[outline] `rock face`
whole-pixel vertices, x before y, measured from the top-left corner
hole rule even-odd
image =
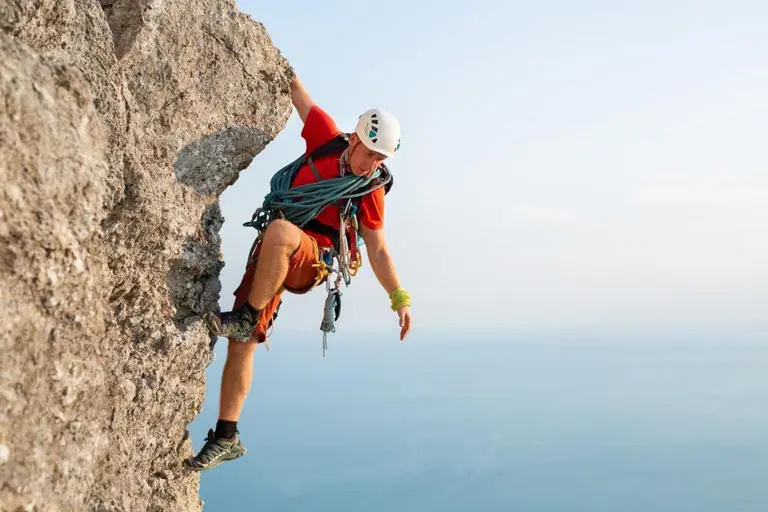
[[[4,510],[200,510],[198,475],[184,472],[179,463],[193,452],[185,429],[199,412],[204,397],[205,369],[210,362],[212,340],[199,319],[200,311],[216,308],[219,294],[219,195],[284,126],[291,111],[288,85],[292,70],[260,24],[236,10],[233,0],[0,0],[0,259],[0,327],[2,358],[0,377],[0,507]]]

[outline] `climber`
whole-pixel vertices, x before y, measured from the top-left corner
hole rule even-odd
[[[267,340],[267,331],[275,322],[283,291],[302,294],[325,282],[329,288],[331,270],[345,271],[345,283],[360,265],[355,235],[358,230],[367,249],[368,260],[376,277],[389,296],[391,309],[398,315],[401,342],[406,339],[411,327],[410,296],[400,283],[385,240],[384,225],[384,198],[392,179],[383,161],[394,156],[400,145],[400,125],[395,117],[382,109],[371,109],[361,115],[353,133],[347,134],[338,129],[335,121],[312,100],[298,78],[293,76],[290,86],[291,100],[303,123],[302,136],[306,142],[306,152],[299,161],[290,189],[320,182],[324,184],[339,182],[340,176],[366,187],[355,200],[340,201],[331,197],[311,220],[301,223],[302,227],[279,215],[271,215],[253,245],[243,278],[237,290],[232,311],[205,315],[206,324],[213,334],[228,338],[227,357],[222,377],[218,420],[215,431],[210,428],[205,444],[199,453],[184,462],[188,470],[203,471],[244,455],[246,451],[238,437],[237,422],[252,381],[253,354],[256,347]],[[335,267],[329,264],[334,258],[339,262]]]

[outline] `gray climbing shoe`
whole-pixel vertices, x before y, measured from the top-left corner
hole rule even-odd
[[[203,471],[211,469],[224,462],[236,459],[245,454],[246,450],[237,435],[232,439],[216,439],[214,432],[211,428],[206,439],[206,443],[197,455],[189,458],[184,461],[184,466],[193,471]]]
[[[213,312],[205,314],[203,318],[209,330],[214,334],[218,336],[245,341],[249,340],[253,331],[256,327],[260,314],[257,310],[255,316],[248,308],[246,304],[235,310],[230,312],[218,313]]]

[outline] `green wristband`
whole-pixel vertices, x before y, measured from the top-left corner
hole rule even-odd
[[[410,296],[406,290],[402,288],[396,288],[389,296],[391,303],[391,310],[396,311],[402,307],[411,305],[411,300]]]

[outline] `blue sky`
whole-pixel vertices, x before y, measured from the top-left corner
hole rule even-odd
[[[228,510],[245,502],[276,510],[398,510],[499,509],[563,510],[564,504],[608,511],[642,503],[655,510],[763,510],[765,465],[758,433],[765,431],[765,351],[738,347],[744,340],[763,344],[768,328],[768,153],[764,150],[768,123],[768,4],[764,2],[650,2],[639,3],[595,2],[443,2],[430,9],[425,2],[238,2],[238,7],[265,25],[275,44],[290,61],[315,100],[348,131],[366,108],[384,107],[399,117],[403,130],[401,151],[390,163],[396,182],[387,199],[386,234],[403,284],[413,295],[414,330],[406,344],[397,345],[397,321],[367,262],[344,294],[342,316],[330,340],[329,357],[321,359],[322,288],[305,296],[285,295],[270,354],[255,356],[255,379],[239,425],[249,456],[202,475],[201,495],[211,510]],[[300,121],[294,112],[284,130],[222,196],[222,308],[229,310],[255,231],[242,226],[267,193],[271,174],[303,151]],[[224,342],[217,344],[203,410],[192,426],[195,450],[216,419],[220,376],[226,351]]]
[[[442,2],[434,9],[417,2],[240,2],[237,7],[265,25],[277,48],[288,58],[315,100],[335,118],[342,129],[351,130],[360,112],[375,106],[389,109],[402,121],[402,150],[391,163],[396,182],[387,202],[386,234],[402,281],[413,297],[414,331],[449,327],[502,329],[659,326],[768,327],[768,154],[764,148],[768,124],[768,4],[761,2],[562,2]],[[303,151],[300,121],[294,112],[286,128],[224,194],[222,308],[228,309],[255,231],[242,226],[264,197],[272,173]],[[397,333],[396,319],[367,262],[346,293],[340,328]],[[277,330],[318,330],[324,293],[319,290],[306,296],[286,296]]]

